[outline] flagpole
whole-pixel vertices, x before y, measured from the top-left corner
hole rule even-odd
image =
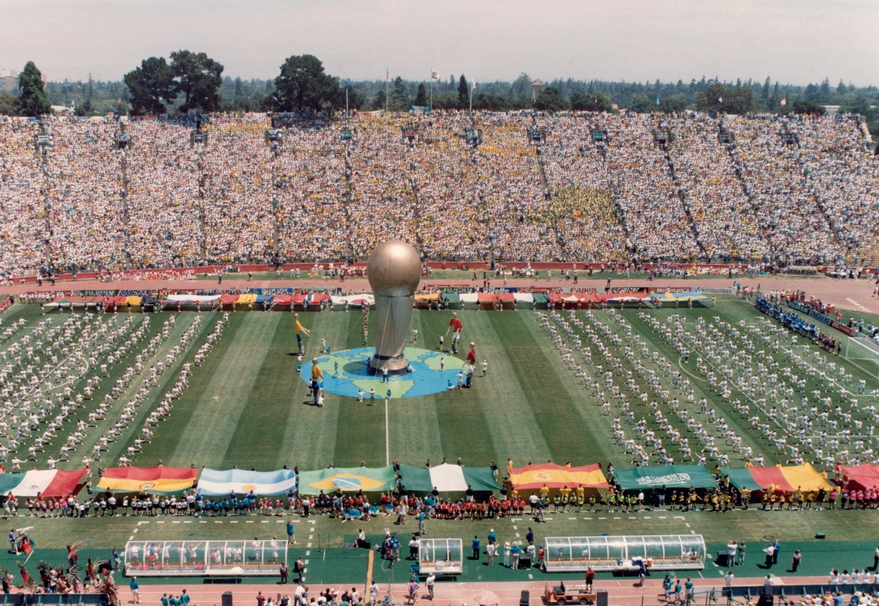
[[[389,70],[386,69],[386,106],[385,111],[387,114],[388,110],[388,104],[389,84],[390,79],[389,76]]]
[[[346,118],[350,117],[349,116],[349,102],[348,91],[349,85],[347,80],[346,82],[345,90],[346,96]]]
[[[433,77],[431,73],[430,88],[430,102],[431,112],[432,110],[432,102],[433,82]]]

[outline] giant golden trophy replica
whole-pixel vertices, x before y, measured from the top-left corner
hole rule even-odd
[[[421,265],[419,256],[415,249],[405,242],[398,240],[383,242],[372,251],[367,264],[368,279],[375,297],[377,314],[377,334],[375,344],[375,353],[369,364],[370,374],[378,374],[387,369],[389,375],[405,374],[408,364],[402,352],[408,337],[415,292],[420,282]]]

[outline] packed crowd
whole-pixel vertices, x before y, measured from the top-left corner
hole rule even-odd
[[[377,241],[394,236],[414,242],[429,259],[561,260],[618,262],[629,259],[679,261],[696,260],[830,264],[865,251],[879,230],[877,191],[879,164],[868,148],[861,124],[852,118],[712,117],[698,113],[679,117],[506,113],[437,112],[432,114],[362,115],[342,121],[315,119],[275,132],[266,114],[216,115],[204,127],[205,141],[196,141],[192,125],[174,121],[47,118],[41,122],[8,118],[0,120],[0,276],[50,270],[109,270],[243,262],[320,261],[365,256]]]

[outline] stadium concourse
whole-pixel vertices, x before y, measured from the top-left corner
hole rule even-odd
[[[613,279],[612,287],[651,287],[660,290],[664,287],[693,289],[698,288],[732,287],[734,281],[744,287],[762,291],[781,290],[801,291],[841,310],[879,314],[879,299],[873,295],[875,286],[872,280],[842,280],[826,277],[813,277],[807,278],[784,275],[729,279],[717,278],[658,279],[652,282],[642,279]],[[0,294],[12,294],[40,292],[100,291],[104,290],[163,291],[206,289],[245,291],[251,288],[317,288],[338,287],[351,292],[370,292],[367,278],[348,278],[344,282],[319,280],[250,280],[243,274],[240,278],[226,278],[220,286],[214,282],[156,279],[102,281],[92,280],[59,281],[52,285],[45,281],[40,287],[32,283],[0,286]],[[543,289],[567,289],[573,286],[570,280],[556,279],[514,278],[507,279],[507,287]],[[468,279],[454,278],[437,279],[431,278],[429,282],[439,288],[463,285]],[[599,273],[593,281],[583,277],[577,286],[581,288],[599,288],[606,283]],[[481,281],[470,281],[473,288],[481,286]]]

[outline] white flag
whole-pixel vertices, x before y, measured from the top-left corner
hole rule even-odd
[[[431,72],[431,80],[439,80],[440,76],[438,72],[437,71],[432,69]]]
[[[473,81],[472,84],[472,90],[474,90],[477,86],[477,85],[476,81]]]
[[[721,104],[723,103],[723,101],[722,97],[719,97],[718,99],[718,103]]]

